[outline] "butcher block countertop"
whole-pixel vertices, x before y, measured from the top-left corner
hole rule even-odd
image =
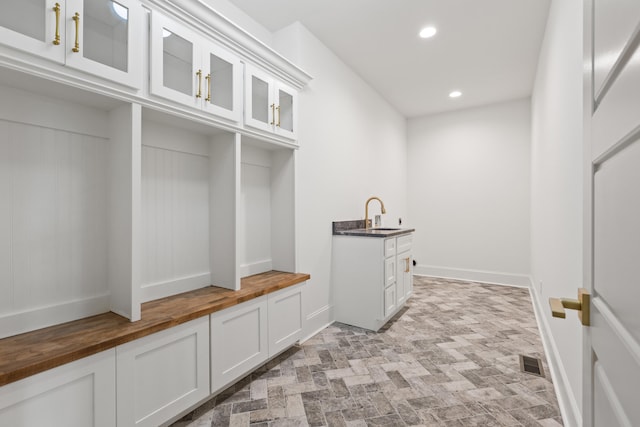
[[[309,280],[309,274],[270,271],[241,279],[241,290],[235,291],[212,286],[152,301],[142,304],[141,321],[131,322],[126,318],[110,312],[2,339],[0,339],[0,386],[10,383],[143,337],[276,291]]]

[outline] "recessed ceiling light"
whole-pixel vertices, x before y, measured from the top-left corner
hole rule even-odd
[[[457,98],[461,96],[462,94],[461,92],[456,90],[457,91],[452,91],[449,95],[450,98]]]
[[[422,38],[428,38],[432,37],[436,34],[437,30],[435,27],[433,27],[429,26],[431,27],[426,27],[422,29],[419,33],[419,36]]]

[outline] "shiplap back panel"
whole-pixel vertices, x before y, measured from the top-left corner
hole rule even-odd
[[[0,119],[0,317],[6,318],[14,314],[108,294],[107,271],[107,161],[108,139]],[[6,333],[6,328],[1,328],[0,334]]]
[[[271,251],[272,233],[271,178],[271,153],[265,150],[261,150],[250,146],[242,146],[241,175],[241,203],[239,227],[240,231],[240,264],[242,277],[267,271],[272,270],[272,255]]]
[[[142,300],[146,301],[211,284],[209,258],[209,160],[202,149],[185,151],[190,147],[201,146],[200,139],[208,148],[208,141],[199,135],[181,131],[180,137],[184,144],[179,141],[169,144],[162,139],[174,134],[167,131],[163,137],[161,124],[154,124],[143,129],[142,168]],[[176,151],[182,146],[185,152]]]

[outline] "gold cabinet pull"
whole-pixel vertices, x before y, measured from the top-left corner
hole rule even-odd
[[[205,99],[206,102],[210,102],[211,100],[211,74],[208,74],[205,78],[207,82],[207,96]]]
[[[270,125],[274,125],[275,123],[275,104],[271,104],[270,109],[271,107],[272,113],[272,122],[271,120]]]
[[[56,20],[55,33],[55,37],[53,43],[55,45],[60,45],[60,16],[61,8],[59,3],[55,3],[53,10],[55,12]]]
[[[201,98],[202,94],[201,88],[202,78],[202,71],[200,70],[198,70],[196,74],[198,78],[198,89],[196,94],[196,98]]]
[[[408,257],[406,258],[405,259],[405,272],[410,272],[410,258]]]
[[[78,12],[76,12],[74,16],[72,18],[75,22],[75,44],[73,48],[72,49],[73,52],[77,53],[80,51],[79,36],[79,28],[80,16]]]
[[[566,318],[566,314],[565,309],[578,310],[578,316],[583,326],[590,326],[590,295],[585,288],[579,288],[578,293],[578,299],[554,298],[549,298],[549,302],[552,312],[552,316],[559,318]]]
[[[276,126],[279,127],[281,126],[281,108],[279,105],[276,107],[278,119],[277,120]]]

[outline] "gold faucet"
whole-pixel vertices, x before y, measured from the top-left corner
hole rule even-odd
[[[379,197],[373,196],[368,199],[365,204],[365,229],[369,229],[368,222],[368,208],[369,202],[370,202],[375,199],[379,201],[381,205],[381,213],[384,214],[386,213],[385,206],[384,208],[384,204],[382,201]]]

